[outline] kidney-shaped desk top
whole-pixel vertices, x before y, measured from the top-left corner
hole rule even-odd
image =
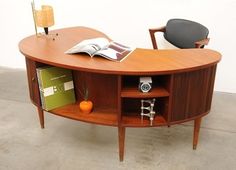
[[[85,27],[74,27],[52,31],[59,34],[55,41],[42,37],[31,36],[22,40],[19,45],[20,51],[27,57],[39,62],[41,62],[67,68],[78,70],[82,70],[90,72],[104,73],[109,74],[118,74],[127,75],[131,74],[142,75],[165,74],[189,71],[207,67],[215,64],[220,61],[221,55],[215,51],[207,49],[184,49],[162,50],[157,50],[136,48],[125,60],[120,63],[118,62],[113,62],[98,56],[91,58],[90,56],[83,54],[77,54],[73,55],[65,54],[64,52],[76,44],[85,39],[99,37],[105,37],[111,39],[103,33],[93,29]]]

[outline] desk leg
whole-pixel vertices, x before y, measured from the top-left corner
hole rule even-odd
[[[38,108],[38,112],[40,123],[42,130],[44,127],[44,113],[41,107],[36,107]]]
[[[118,127],[118,131],[119,141],[119,157],[120,161],[123,161],[124,155],[124,151],[125,137],[125,127]]]
[[[201,118],[198,118],[194,120],[194,128],[193,143],[193,148],[195,151],[197,147],[199,134],[201,122]]]

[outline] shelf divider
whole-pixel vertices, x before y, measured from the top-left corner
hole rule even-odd
[[[169,96],[169,92],[163,87],[159,86],[157,87],[153,87],[150,92],[144,93],[139,91],[137,87],[124,87],[121,92],[121,97],[126,98],[148,98],[163,97],[167,97]]]

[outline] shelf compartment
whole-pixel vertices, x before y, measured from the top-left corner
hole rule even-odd
[[[141,99],[137,98],[123,98],[122,103],[122,126],[129,127],[153,127],[151,126],[150,125],[150,121],[148,117],[144,116],[143,118],[143,122],[141,122],[141,114],[140,116],[141,110]],[[156,101],[154,107],[154,111],[156,112],[153,123],[153,126],[162,126],[167,125],[168,115],[168,105],[169,97],[162,97],[160,98],[156,98]]]
[[[157,115],[155,117],[153,121],[153,122],[152,126],[150,125],[150,121],[148,117],[144,117],[143,120],[141,120],[141,116],[136,114],[130,114],[129,112],[129,116],[123,116],[122,119],[122,126],[127,127],[150,127],[161,126],[167,125],[167,122],[163,116]]]
[[[126,98],[148,98],[163,97],[167,97],[169,96],[169,92],[164,88],[160,86],[156,87],[153,87],[150,92],[144,93],[139,91],[137,87],[124,87],[121,92],[121,97]]]
[[[85,122],[93,123],[103,125],[113,126],[117,126],[118,125],[117,116],[117,110],[112,108],[95,108],[91,113],[87,114],[81,112],[79,108],[79,103],[75,103],[51,110],[50,113],[64,117]]]

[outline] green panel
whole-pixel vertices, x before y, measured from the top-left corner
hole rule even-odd
[[[74,90],[73,79],[71,70],[55,67],[43,67],[41,68],[37,68],[37,74],[39,83],[40,93],[43,108],[48,111],[53,109],[59,107],[75,102],[75,95]]]

